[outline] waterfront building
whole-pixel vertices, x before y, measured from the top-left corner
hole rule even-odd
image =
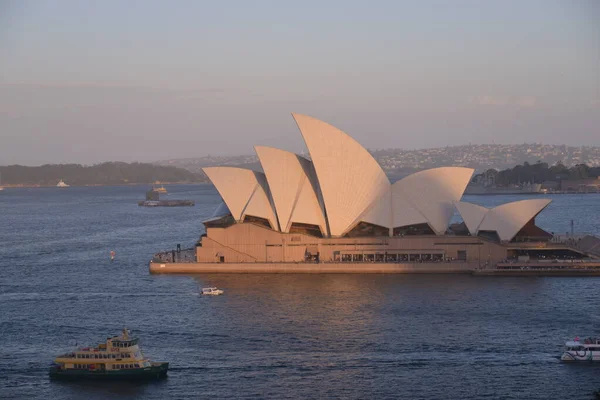
[[[551,201],[547,199],[522,200],[490,209],[460,201],[473,173],[473,169],[460,167],[441,167],[417,172],[392,184],[380,166],[366,149],[346,133],[320,120],[300,114],[292,114],[308,148],[310,159],[287,151],[261,146],[254,147],[264,172],[227,166],[203,168],[224,201],[211,218],[203,221],[206,231],[194,251],[194,262],[178,267],[180,272],[458,272],[494,266],[506,260],[527,256],[532,251],[547,251],[549,257],[559,254],[573,258],[586,257],[574,247],[552,241],[552,235],[535,225],[535,218]],[[153,272],[167,272],[178,268],[163,263],[161,258],[150,263]],[[451,225],[451,220],[457,212],[464,222]]]

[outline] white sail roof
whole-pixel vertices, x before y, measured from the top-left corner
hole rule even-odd
[[[408,224],[427,222],[435,233],[439,235],[444,234],[454,213],[454,202],[459,201],[474,171],[473,169],[460,167],[442,167],[421,171],[410,175],[393,184],[394,202],[394,213],[399,213],[398,220],[393,226],[403,226],[396,223]],[[410,208],[418,210],[425,221],[416,214]]]
[[[474,171],[470,168],[454,167],[435,168],[412,174],[391,185],[383,170],[367,150],[344,132],[326,123],[305,115],[293,114],[310,153],[311,161],[287,151],[257,145],[256,150],[265,174],[246,169],[230,167],[211,167],[204,170],[221,195],[235,221],[242,222],[245,216],[250,215],[268,220],[273,229],[289,232],[293,223],[309,224],[319,226],[324,236],[341,237],[362,221],[390,229],[417,224],[427,223],[436,234],[443,235],[447,229],[456,207],[473,236],[482,230],[496,231],[502,241],[511,240],[523,226],[548,205],[551,200],[543,199],[525,200],[507,204],[491,209],[459,201]]]
[[[511,241],[515,236],[527,223],[551,203],[551,199],[528,199],[504,204],[491,209],[488,209],[468,203],[456,203],[457,207],[471,234],[476,234],[480,231],[496,231],[501,241]],[[481,219],[482,209],[487,210]],[[479,225],[476,223],[480,219]]]
[[[405,194],[403,184],[398,181],[391,186],[392,200],[392,211],[393,213],[392,228],[424,223],[428,222],[426,218],[417,207],[416,208]]]
[[[293,153],[275,148],[260,146],[255,146],[255,150],[258,156],[266,176],[282,232],[289,232],[292,222],[316,225],[320,227],[322,233],[327,236],[327,227],[322,202],[319,201],[320,194],[318,184],[312,163],[308,160]]]
[[[455,202],[455,205],[467,227],[471,235],[475,236],[478,232],[479,227],[485,216],[489,210],[488,208],[474,204],[465,202]]]
[[[392,210],[392,199],[391,188],[386,191],[386,193],[380,198],[375,200],[360,217],[356,220],[354,225],[362,221],[383,227],[391,228],[393,219]]]
[[[389,180],[377,162],[366,149],[355,140],[340,130],[326,123],[314,118],[299,114],[292,114],[302,134],[310,154],[315,169],[323,199],[332,236],[341,236],[349,230],[372,203],[386,194],[390,186]]]
[[[234,219],[238,221],[242,221],[246,215],[250,215],[267,219],[274,230],[279,230],[278,222],[273,209],[265,174],[247,169],[232,167],[208,167],[203,169],[216,188],[231,212]]]

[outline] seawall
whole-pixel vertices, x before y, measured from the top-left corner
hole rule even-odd
[[[475,270],[471,273],[475,276],[497,276],[514,277],[518,276],[522,277],[529,276],[561,276],[565,277],[590,276],[600,276],[600,268],[579,268],[545,269],[531,269],[527,270],[513,269],[489,269]]]
[[[151,274],[187,274],[210,273],[326,273],[358,273],[362,274],[371,273],[469,273],[478,266],[470,263],[426,263],[412,264],[390,263],[163,263],[149,262],[149,269]]]
[[[283,273],[294,274],[298,273],[315,274],[331,274],[335,273],[346,274],[350,273],[365,274],[378,273],[393,274],[433,274],[456,273],[471,274],[475,276],[521,277],[536,276],[600,276],[600,268],[546,268],[524,269],[479,269],[477,263],[427,263],[411,264],[389,263],[169,263],[149,262],[149,270],[151,274],[175,274],[228,273],[235,274],[258,273]]]

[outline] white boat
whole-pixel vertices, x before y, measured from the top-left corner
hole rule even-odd
[[[56,186],[61,188],[65,188],[71,186],[67,184],[61,179]]]
[[[572,362],[600,362],[600,338],[588,338],[580,340],[577,336],[574,341],[567,341],[565,345],[566,348],[561,357],[561,361]]]
[[[202,291],[202,295],[220,295],[224,293],[224,291],[215,287],[210,287],[206,288],[203,288]]]

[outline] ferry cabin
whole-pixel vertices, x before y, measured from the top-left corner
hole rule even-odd
[[[62,365],[64,369],[90,370],[103,371],[111,371],[133,369],[151,367],[151,362],[145,359],[138,345],[138,339],[125,340],[121,340],[114,338],[109,338],[105,344],[101,344],[96,348],[84,348],[70,353],[64,354],[56,358],[56,362]]]

